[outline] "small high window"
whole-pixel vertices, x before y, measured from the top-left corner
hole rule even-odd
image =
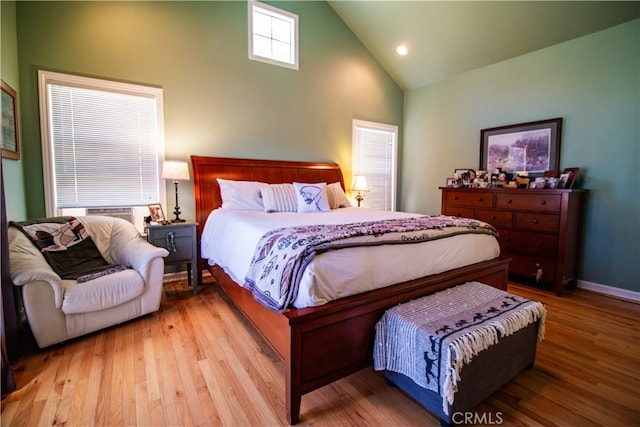
[[[248,2],[249,27],[249,58],[255,60],[298,70],[298,16],[289,12],[279,9],[269,5],[253,1]]]

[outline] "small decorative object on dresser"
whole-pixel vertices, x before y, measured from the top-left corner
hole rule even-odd
[[[196,230],[197,223],[192,221],[186,221],[179,223],[167,223],[167,225],[152,225],[148,224],[144,227],[147,234],[147,241],[155,246],[164,248],[168,250],[170,254],[164,259],[165,266],[186,263],[187,265],[188,284],[193,286],[193,293],[197,296],[198,268],[198,256]],[[192,282],[192,270],[194,279]]]
[[[556,294],[561,296],[565,285],[575,281],[577,272],[578,244],[580,235],[582,203],[586,190],[556,189],[460,188],[441,187],[442,193],[441,214],[475,218],[489,223],[498,229],[501,252],[501,258],[511,258],[508,272],[512,275],[554,285]]]

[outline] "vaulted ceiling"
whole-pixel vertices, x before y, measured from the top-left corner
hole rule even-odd
[[[377,1],[369,0],[353,1],[327,0],[330,5],[400,86],[405,90],[411,90],[439,82],[457,74],[505,60],[605,29],[640,17],[640,1]],[[409,55],[399,56],[395,50],[401,42],[409,47]]]

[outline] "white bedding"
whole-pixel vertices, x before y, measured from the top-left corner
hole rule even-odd
[[[308,266],[300,285],[298,295],[293,305],[298,308],[322,305],[332,300],[433,274],[439,273],[466,265],[492,259],[499,255],[499,246],[496,237],[483,234],[464,234],[436,240],[412,244],[357,247],[325,252],[315,257]],[[243,285],[257,244],[264,234],[272,229],[300,225],[329,224],[347,223],[416,216],[415,214],[350,207],[319,213],[268,213],[257,211],[218,209],[212,211],[207,220],[201,238],[201,255],[211,265],[218,264],[236,282]]]

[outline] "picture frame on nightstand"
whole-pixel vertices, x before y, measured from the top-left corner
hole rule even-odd
[[[162,223],[166,221],[166,218],[163,211],[162,207],[160,203],[155,203],[153,204],[149,204],[148,207],[150,213],[151,221],[155,223]]]

